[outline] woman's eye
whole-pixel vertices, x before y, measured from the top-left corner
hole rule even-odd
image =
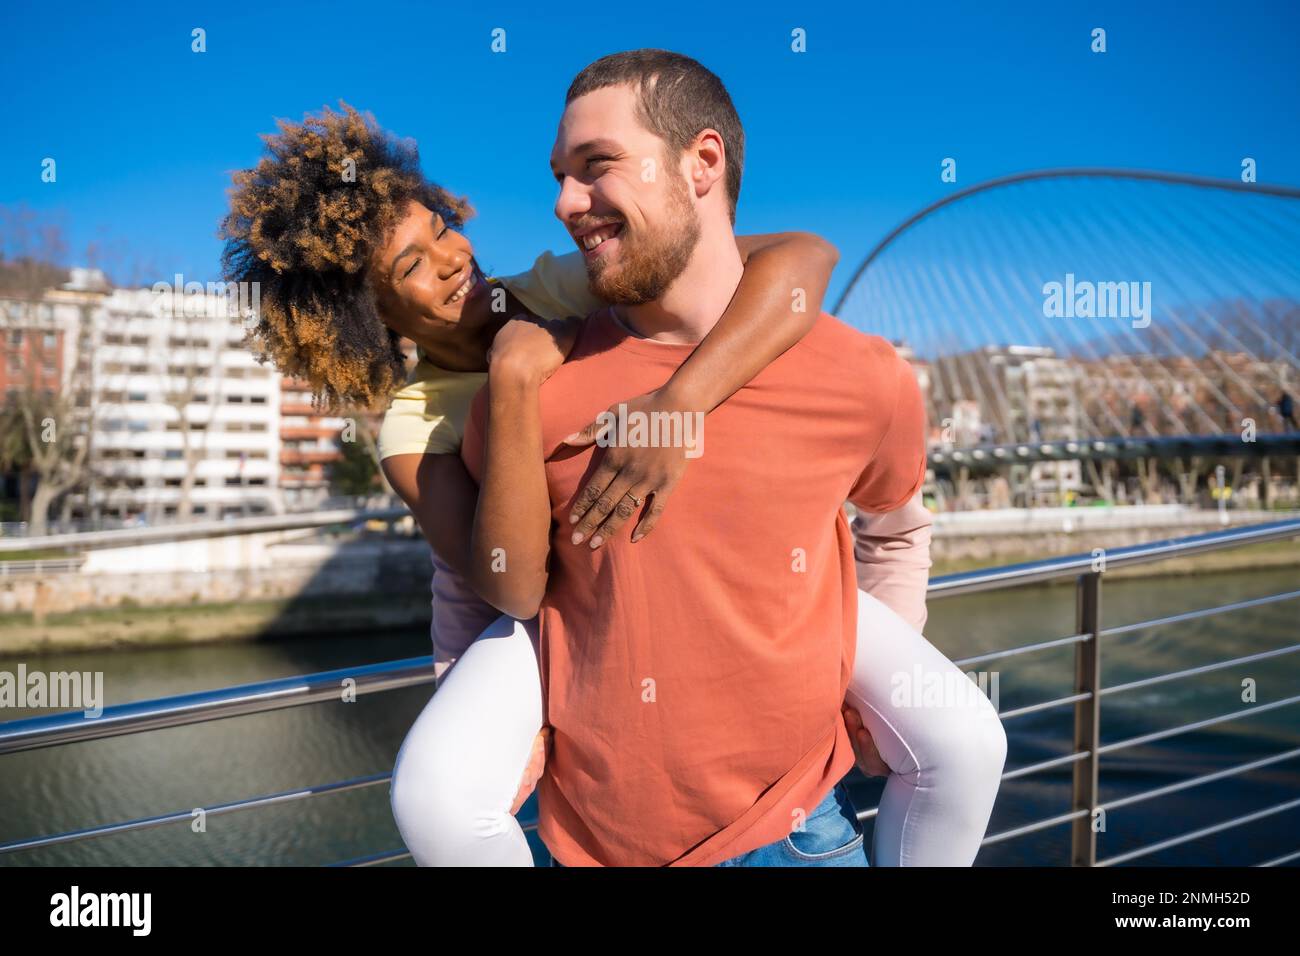
[[[419,258],[417,258],[403,275],[402,278],[404,279],[412,273],[422,260]]]
[[[449,226],[445,225],[444,226],[440,233],[438,234],[437,239],[441,239],[446,235],[449,230]]]

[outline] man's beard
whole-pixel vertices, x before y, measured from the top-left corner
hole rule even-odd
[[[689,197],[688,187],[683,179],[673,176],[668,192],[667,226],[661,230],[633,237],[626,224],[620,238],[620,253],[618,267],[612,268],[600,258],[588,262],[589,288],[594,295],[610,303],[629,306],[640,305],[659,299],[686,267],[701,235],[699,217]]]

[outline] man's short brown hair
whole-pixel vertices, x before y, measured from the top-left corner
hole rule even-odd
[[[703,129],[712,128],[721,135],[725,151],[727,192],[730,218],[734,224],[743,168],[744,134],[741,122],[726,88],[718,77],[698,62],[681,54],[657,49],[641,49],[607,55],[591,63],[574,79],[566,95],[566,105],[585,94],[607,87],[625,85],[633,87],[638,96],[638,118],[650,130],[666,142],[671,152],[680,154]]]

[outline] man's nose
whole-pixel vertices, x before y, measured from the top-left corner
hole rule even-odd
[[[586,187],[572,177],[566,177],[563,182],[560,193],[554,208],[555,214],[560,221],[567,224],[572,219],[589,211],[591,206],[589,193]]]

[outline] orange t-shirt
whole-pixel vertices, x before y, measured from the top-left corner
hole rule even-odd
[[[912,498],[925,474],[925,412],[914,374],[887,340],[858,332],[824,312],[806,336],[706,417],[699,457],[690,462],[653,534],[632,545],[633,518],[599,550],[571,543],[568,513],[601,448],[571,449],[561,441],[612,405],[661,386],[695,346],[657,342],[633,334],[606,309],[590,316],[567,362],[541,387],[540,401],[553,524],[548,589],[540,611],[540,667],[547,723],[553,728],[552,750],[539,786],[540,836],[564,865],[707,866],[782,839],[856,763],[841,713],[856,649],[856,580],[852,538],[842,506],[847,498],[865,512],[892,511]],[[481,392],[473,404],[461,454],[476,481],[482,467],[485,397]]]

